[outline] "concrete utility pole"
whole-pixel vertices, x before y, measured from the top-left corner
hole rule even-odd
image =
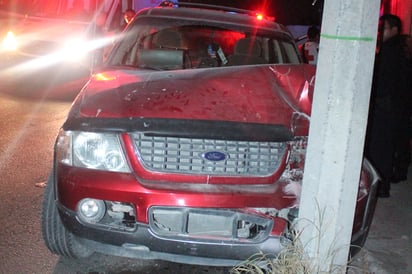
[[[338,266],[347,266],[353,220],[362,160],[368,112],[376,42],[380,0],[325,0],[321,32],[320,47],[308,145],[304,174],[298,226],[302,233],[300,238],[306,251],[314,265],[313,273],[330,273]]]

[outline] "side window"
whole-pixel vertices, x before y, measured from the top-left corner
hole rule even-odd
[[[297,52],[295,48],[294,44],[291,43],[283,40],[273,40],[270,44],[271,48],[270,61],[271,63],[280,64],[296,64],[300,62],[299,59]]]
[[[271,51],[270,62],[273,63],[277,64],[281,64],[285,62],[283,56],[282,57],[282,52],[279,41],[277,40],[272,40],[271,46]]]
[[[298,55],[294,45],[293,44],[288,42],[282,41],[281,44],[282,44],[285,60],[286,63],[295,64],[300,63]]]

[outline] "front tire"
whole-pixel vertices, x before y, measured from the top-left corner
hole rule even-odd
[[[43,195],[41,218],[41,230],[44,241],[48,249],[55,254],[67,257],[76,258],[83,258],[88,257],[93,254],[93,251],[84,246],[77,241],[75,236],[66,229],[63,224],[58,213],[55,201],[56,201],[54,176],[54,172],[52,171],[48,179],[44,194]]]

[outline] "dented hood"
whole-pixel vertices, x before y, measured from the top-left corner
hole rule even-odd
[[[310,110],[311,96],[313,89],[310,83],[314,72],[312,68],[299,65],[278,65],[274,66],[252,66],[157,72],[159,71],[110,70],[94,75],[79,95],[69,116],[81,118],[90,118],[94,117],[103,118],[160,118],[202,120],[227,121],[250,123],[281,124],[289,128],[291,121],[291,115],[295,112],[309,114]]]

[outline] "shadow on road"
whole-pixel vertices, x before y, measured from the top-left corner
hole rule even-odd
[[[110,274],[121,274],[144,273],[153,274],[151,273],[164,274],[176,273],[183,274],[201,273],[222,274],[228,274],[231,268],[221,267],[216,267],[180,264],[155,260],[141,260],[96,254],[87,259],[76,260],[60,257],[53,272],[54,274],[67,273],[67,274],[74,273],[78,274],[82,273],[93,274],[101,273]]]

